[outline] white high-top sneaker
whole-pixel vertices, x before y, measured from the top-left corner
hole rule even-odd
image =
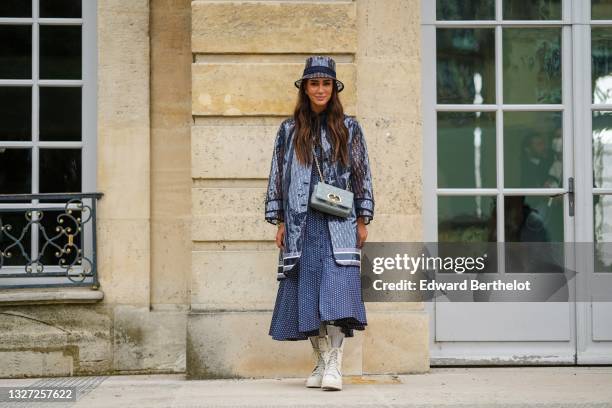
[[[306,380],[305,386],[311,388],[316,388],[321,387],[323,377],[325,369],[325,356],[329,349],[328,338],[325,336],[317,338],[317,347],[313,346],[313,356],[316,362],[316,364],[311,374]]]
[[[322,380],[321,387],[324,390],[342,390],[342,375],[341,371],[343,350],[344,342],[343,342],[340,347],[331,347],[329,351],[326,354],[325,369]]]

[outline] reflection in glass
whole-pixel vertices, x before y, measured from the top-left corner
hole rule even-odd
[[[28,259],[23,255],[24,251],[28,257],[31,255],[31,240],[30,235],[31,227],[27,229],[24,237],[20,240],[21,233],[28,223],[24,212],[16,212],[10,210],[0,209],[0,224],[5,228],[0,230],[0,252],[3,252],[7,255],[0,259],[2,266],[10,266],[25,265]],[[18,245],[14,245],[16,241],[20,242],[22,247]]]
[[[564,242],[563,221],[563,196],[507,196],[504,198],[505,230],[505,242]]]
[[[30,79],[32,71],[31,61],[32,47],[31,25],[0,25],[0,79]]]
[[[75,87],[65,88],[61,87],[40,87],[40,140],[47,141],[81,141],[81,87]]]
[[[437,0],[436,9],[436,16],[437,20],[495,20],[495,0]]]
[[[81,149],[40,149],[40,193],[81,192]]]
[[[503,28],[503,81],[504,103],[524,104],[535,103],[557,104],[562,102],[561,73],[561,28],[526,28]]]
[[[612,253],[611,249],[612,237],[612,196],[608,195],[593,195],[593,211],[594,233],[595,251],[594,255],[595,261],[595,272],[612,272]]]
[[[558,188],[563,186],[563,155],[562,112],[513,112],[505,111],[504,116],[504,182],[506,188]]]
[[[459,103],[464,104],[495,103],[495,58],[494,29],[490,28],[467,29],[439,28],[436,30],[437,40],[437,103]]]
[[[593,179],[594,187],[601,188],[612,188],[612,112],[608,111],[594,111],[592,115],[593,171]]]
[[[495,201],[495,197],[487,196],[438,196],[438,242],[496,242],[496,219],[494,213]]]
[[[592,77],[591,75],[593,97],[592,98],[593,103],[598,104],[603,104],[612,103],[612,28],[602,27],[593,27],[591,31],[592,59]]]
[[[31,172],[32,162],[31,149],[11,148],[0,147],[0,194],[27,194],[31,193]]]
[[[438,188],[494,188],[496,184],[496,167],[495,112],[438,112],[437,141]]]
[[[0,141],[22,141],[31,140],[31,117],[32,91],[30,87],[0,87]]]
[[[25,0],[2,0],[0,3],[0,18],[8,18],[6,17],[15,18],[23,18],[32,17],[32,2]]]
[[[45,18],[81,18],[81,4],[82,0],[40,0],[40,17]]]
[[[81,26],[40,26],[40,79],[81,79]]]
[[[522,0],[503,0],[503,19],[508,20],[561,20],[562,16],[561,4],[561,0],[532,0],[528,1]]]
[[[612,19],[612,2],[609,0],[591,0],[591,20],[607,20]]]
[[[41,255],[41,262],[45,265],[59,265],[62,258],[68,266],[74,263],[78,254],[75,248],[83,248],[82,237],[82,232],[78,232],[79,223],[77,219],[82,216],[81,211],[72,210],[72,213],[68,214],[65,210],[60,211],[44,210],[40,225],[44,228],[45,236],[42,231],[39,234],[39,243],[38,250]],[[58,258],[58,248],[50,243],[50,241],[62,248],[70,248],[72,252],[61,254]],[[69,239],[65,234],[70,234],[74,235],[73,242],[76,247],[72,246],[68,246]],[[57,231],[55,228],[65,228],[67,232]],[[75,267],[80,266],[75,263]]]

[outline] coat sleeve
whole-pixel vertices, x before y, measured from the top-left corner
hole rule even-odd
[[[279,221],[284,221],[282,177],[285,148],[285,127],[283,122],[280,126],[275,139],[272,156],[266,196],[265,201],[265,220],[271,224],[275,224]]]
[[[351,189],[354,194],[354,203],[357,217],[363,217],[367,225],[374,216],[374,206],[375,206],[371,173],[369,162],[367,147],[363,131],[360,124],[355,120],[353,124],[353,135],[350,148],[351,164]]]

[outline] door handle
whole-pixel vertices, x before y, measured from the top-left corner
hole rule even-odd
[[[569,176],[568,181],[568,208],[569,216],[573,218],[575,211],[575,193],[574,178]]]
[[[563,195],[568,194],[568,215],[572,218],[575,214],[575,185],[574,178],[572,177],[568,177],[568,187],[567,191],[562,193],[551,196],[551,200],[554,197],[562,196]]]

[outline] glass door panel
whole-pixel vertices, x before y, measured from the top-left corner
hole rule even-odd
[[[573,175],[573,159],[571,104],[571,33],[567,3],[562,0],[546,0],[529,2],[508,0],[481,1],[437,0],[430,37],[424,36],[424,44],[436,44],[435,52],[428,53],[435,61],[435,76],[425,90],[431,89],[433,136],[427,158],[435,158],[435,178],[431,192],[436,222],[427,225],[429,237],[440,242],[565,242],[574,240],[573,218],[568,211],[569,177]],[[446,302],[437,300],[433,305],[432,364],[439,360],[445,364],[473,362],[477,364],[513,363],[520,355],[520,362],[573,362],[575,358],[575,339],[572,334],[573,308],[567,303]],[[502,272],[506,265],[500,257],[498,267]],[[432,7],[431,2],[423,1],[423,8]]]

